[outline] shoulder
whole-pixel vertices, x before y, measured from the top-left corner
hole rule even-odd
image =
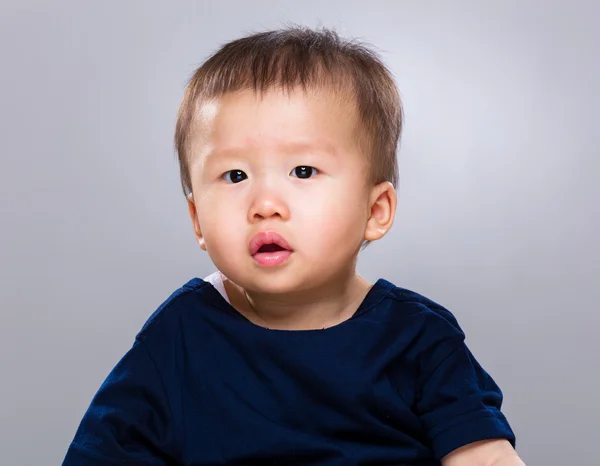
[[[176,332],[185,313],[190,311],[201,309],[207,305],[206,296],[206,292],[210,289],[211,285],[200,278],[193,278],[170,294],[149,317],[136,336],[136,340],[145,341],[152,338],[158,333],[164,336],[165,332]]]
[[[384,290],[383,297],[377,304],[378,312],[384,314],[388,324],[396,324],[404,328],[409,327],[417,328],[421,332],[430,335],[434,334],[439,338],[449,337],[455,339],[463,340],[465,336],[454,314],[447,308],[435,301],[417,292],[396,285],[384,279],[379,279],[376,285]]]

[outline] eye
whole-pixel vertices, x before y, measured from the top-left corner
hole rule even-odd
[[[247,175],[243,171],[239,170],[229,170],[222,175],[222,179],[223,179],[228,182],[233,183],[238,183],[244,180],[245,179],[247,179]]]
[[[293,169],[290,174],[291,176],[295,176],[302,179],[306,179],[317,174],[319,172],[316,168],[308,166],[298,166]]]

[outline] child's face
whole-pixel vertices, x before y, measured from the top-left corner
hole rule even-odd
[[[357,143],[357,114],[353,103],[339,99],[333,93],[322,91],[293,91],[289,94],[278,90],[267,91],[262,97],[250,90],[228,94],[203,106],[192,143],[191,179],[193,195],[190,210],[198,239],[217,268],[234,282],[248,290],[270,293],[282,293],[312,288],[334,280],[342,280],[354,272],[357,253],[364,239],[369,216],[373,188],[368,185],[368,159]],[[275,232],[284,238],[293,252],[272,255],[268,266],[249,251],[253,237],[262,232]]]

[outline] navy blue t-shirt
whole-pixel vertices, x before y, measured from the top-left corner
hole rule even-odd
[[[295,331],[272,330],[253,324],[232,307],[211,284],[196,277],[170,296],[144,325],[130,351],[120,361],[97,392],[80,425],[64,461],[64,466],[139,465],[436,465],[444,455],[470,442],[502,437],[514,444],[514,435],[500,409],[503,394],[490,376],[483,370],[464,343],[464,335],[452,314],[429,299],[380,279],[375,283],[354,315],[347,321],[328,329]]]

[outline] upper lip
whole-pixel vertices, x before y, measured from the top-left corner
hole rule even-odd
[[[256,254],[263,245],[270,244],[275,244],[286,250],[292,250],[291,246],[287,242],[282,236],[277,233],[273,231],[258,232],[251,240],[249,246],[249,251],[252,256]]]

